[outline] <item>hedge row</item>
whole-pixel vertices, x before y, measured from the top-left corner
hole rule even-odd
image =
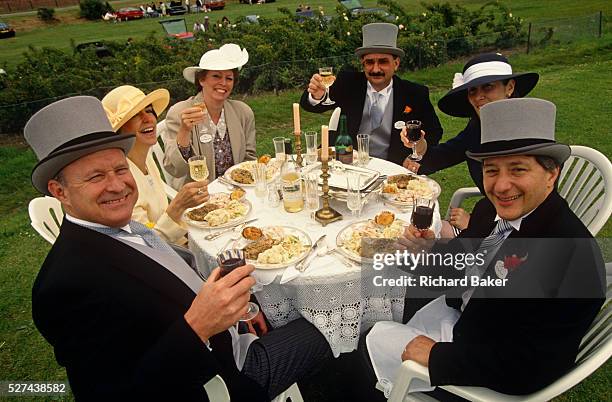
[[[193,89],[182,77],[183,67],[197,64],[201,55],[208,50],[229,42],[237,43],[249,50],[249,62],[242,71],[236,92],[256,92],[301,87],[321,64],[342,68],[358,68],[357,59],[353,56],[355,48],[361,46],[361,27],[366,23],[386,20],[381,15],[363,15],[355,19],[340,6],[332,18],[323,15],[298,23],[288,9],[279,9],[283,15],[275,19],[260,19],[258,25],[241,21],[229,27],[215,27],[209,32],[197,35],[195,41],[181,41],[172,39],[151,37],[130,42],[104,42],[110,56],[99,57],[94,46],[81,51],[66,52],[50,48],[31,48],[25,53],[23,62],[13,68],[4,66],[8,73],[0,76],[0,105],[10,105],[0,107],[0,133],[19,133],[31,114],[59,97],[77,94],[90,94],[101,97],[112,87],[129,83],[145,89],[162,86],[170,90],[174,101],[192,95]],[[419,14],[412,14],[392,0],[379,0],[396,17],[393,22],[400,27],[398,45],[407,53],[401,65],[404,70],[441,64],[452,58],[473,53],[484,48],[500,48],[514,46],[525,40],[521,20],[511,14],[503,4],[492,2],[474,11],[448,4],[423,4],[425,11]]]

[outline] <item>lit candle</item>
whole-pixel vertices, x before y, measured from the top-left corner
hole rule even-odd
[[[293,103],[293,113],[294,131],[295,135],[299,135],[301,131],[300,128],[300,121],[299,104],[297,103]]]
[[[323,125],[321,129],[321,160],[322,162],[327,161],[328,161],[329,153],[329,143],[328,130],[328,126],[324,125]]]

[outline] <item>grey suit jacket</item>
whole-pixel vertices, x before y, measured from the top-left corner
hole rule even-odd
[[[235,100],[226,100],[224,104],[225,116],[227,127],[229,133],[234,163],[256,159],[256,135],[254,114],[251,108],[243,102]],[[166,130],[162,137],[165,147],[165,151],[163,164],[165,168],[174,178],[171,182],[172,187],[179,189],[184,184],[191,181],[188,164],[181,155],[176,142],[176,137],[181,124],[181,114],[183,110],[191,106],[194,101],[202,101],[202,94],[198,93],[195,97],[177,103],[168,110],[166,118]],[[191,132],[191,145],[195,155],[202,155],[206,156],[210,179],[216,178],[213,146],[213,142],[202,143],[196,125]]]

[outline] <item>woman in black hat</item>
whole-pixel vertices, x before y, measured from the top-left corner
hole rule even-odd
[[[539,77],[538,73],[513,73],[512,68],[506,57],[498,53],[488,53],[476,56],[466,63],[462,73],[456,73],[453,82],[453,88],[439,100],[438,107],[446,114],[457,117],[469,117],[470,119],[466,127],[458,135],[444,143],[428,148],[425,155],[420,163],[411,161],[406,167],[420,174],[428,175],[466,161],[471,177],[479,189],[483,192],[483,180],[481,163],[466,157],[466,151],[471,151],[480,146],[480,122],[479,113],[482,106],[488,103],[504,99],[522,97],[528,94],[537,84]],[[455,228],[461,230],[468,226],[469,214],[461,208],[452,208],[450,218],[450,224]],[[406,137],[402,134],[402,140],[406,146],[410,146]]]

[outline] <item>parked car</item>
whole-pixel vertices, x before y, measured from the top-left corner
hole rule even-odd
[[[15,37],[16,34],[15,30],[6,23],[0,22],[0,38],[6,38]]]
[[[215,10],[220,10],[224,8],[225,6],[225,1],[223,0],[205,0],[204,3],[208,9]]]
[[[188,40],[193,40],[195,35],[187,30],[186,23],[184,17],[179,19],[165,19],[159,22],[162,26],[166,32],[167,36],[179,39]]]
[[[187,7],[183,5],[181,1],[171,1],[169,6],[167,7],[167,11],[169,15],[182,15],[186,13],[187,13]]]
[[[145,16],[142,10],[138,8],[132,7],[125,7],[127,8],[122,8],[118,10],[115,14],[118,20],[123,21],[125,21],[137,19],[141,19]]]
[[[354,17],[358,17],[362,15],[369,14],[369,15],[373,14],[377,15],[381,18],[389,22],[394,22],[397,17],[386,10],[382,8],[364,8],[361,4],[359,0],[342,0],[341,3],[350,13]]]

